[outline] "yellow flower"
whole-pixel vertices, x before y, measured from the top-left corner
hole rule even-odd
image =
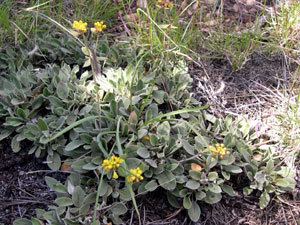
[[[143,171],[138,167],[139,168],[131,169],[130,170],[130,174],[127,178],[127,181],[130,183],[136,183],[142,181],[144,179],[142,175]]]
[[[173,4],[170,0],[157,0],[157,5],[162,8],[169,9],[173,8],[174,5]]]
[[[118,176],[117,172],[114,171],[113,173],[113,177],[112,175],[113,179],[118,179],[119,176]]]
[[[103,160],[102,165],[103,169],[108,173],[108,172],[117,170],[124,161],[122,158],[115,156],[113,156],[107,159]]]
[[[229,151],[227,151],[227,149],[224,144],[217,144],[214,146],[209,146],[208,148],[215,157],[221,156],[220,157],[222,160],[228,153],[229,155]]]
[[[73,22],[73,26],[72,26],[74,30],[75,30],[81,33],[86,33],[87,31],[87,23],[82,21],[83,20],[78,20],[80,21],[75,21]]]
[[[92,32],[95,33],[100,33],[104,31],[107,27],[104,23],[103,21],[99,21],[95,23],[94,22],[94,27],[92,28],[91,29]]]
[[[168,9],[172,9],[173,7],[173,3],[172,2],[169,2],[165,3],[165,8]]]

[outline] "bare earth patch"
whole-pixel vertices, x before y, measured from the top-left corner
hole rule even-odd
[[[29,156],[24,154],[14,154],[8,144],[1,144],[0,149],[1,153],[0,158],[1,163],[0,168],[0,224],[8,225],[13,224],[14,220],[21,217],[26,218],[31,218],[31,216],[35,216],[35,209],[40,208],[46,209],[48,205],[52,203],[55,198],[54,193],[50,191],[46,184],[44,179],[46,175],[53,176],[57,178],[62,177],[58,174],[52,173],[47,166],[33,156]]]
[[[223,112],[237,115],[240,113],[254,116],[262,116],[262,113],[271,108],[278,103],[278,92],[285,92],[288,88],[292,77],[292,73],[295,69],[296,65],[291,65],[284,57],[279,55],[271,56],[267,56],[255,53],[245,64],[241,70],[233,72],[227,60],[214,60],[204,63],[205,71],[201,68],[191,68],[190,72],[193,76],[194,80],[194,94],[197,99],[213,106],[214,110],[219,113]]]

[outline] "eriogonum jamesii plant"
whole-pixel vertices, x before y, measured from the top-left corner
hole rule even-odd
[[[173,207],[184,207],[192,221],[198,221],[201,215],[200,202],[214,204],[220,201],[224,195],[237,196],[237,189],[244,188],[244,194],[250,194],[254,190],[261,192],[260,205],[263,209],[268,203],[271,195],[276,195],[293,189],[295,185],[294,176],[294,169],[284,164],[279,156],[274,157],[271,146],[263,149],[258,146],[260,139],[255,130],[247,121],[232,117],[217,118],[207,111],[207,106],[201,106],[189,93],[192,80],[188,72],[187,65],[182,61],[169,63],[164,70],[154,71],[146,71],[140,58],[139,65],[130,64],[125,68],[100,68],[95,48],[87,54],[93,60],[92,71],[80,72],[79,67],[49,65],[42,69],[34,69],[31,65],[15,73],[0,76],[0,116],[5,121],[1,126],[0,140],[12,135],[11,146],[15,152],[21,151],[23,142],[32,143],[29,154],[34,154],[38,157],[45,157],[50,169],[68,171],[71,175],[62,183],[50,177],[46,177],[47,185],[57,194],[57,198],[47,211],[37,209],[37,219],[19,221],[35,224],[94,224],[123,224],[121,217],[127,212],[127,202],[131,201],[138,215],[139,211],[136,195],[146,194],[159,188],[165,190],[168,201]],[[81,39],[89,31],[88,24],[82,21],[74,21],[73,26]],[[98,33],[105,31],[106,26],[104,22],[99,21],[94,24],[91,32]],[[95,72],[101,72],[98,80],[91,79]],[[233,183],[237,180],[248,180],[244,183]]]
[[[98,80],[102,77],[102,74],[100,66],[98,61],[96,49],[98,48],[99,36],[107,29],[107,25],[103,21],[99,21],[95,22],[93,27],[89,28],[88,23],[81,20],[77,21],[74,21],[72,26],[73,30],[69,32],[74,36],[81,46],[83,52],[87,58],[87,60],[85,64],[84,65],[85,67],[90,66],[92,67],[93,76],[95,83],[96,81],[98,84],[102,83]],[[90,31],[93,35],[89,35]],[[93,37],[96,36],[96,39]]]

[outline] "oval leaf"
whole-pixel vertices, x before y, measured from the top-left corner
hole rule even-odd
[[[122,215],[126,213],[127,212],[127,208],[124,203],[116,203],[112,206],[111,210],[114,215]]]
[[[269,204],[270,200],[270,196],[265,190],[265,193],[264,191],[260,197],[259,202],[259,204],[260,208],[263,209]]]
[[[189,180],[188,182],[187,180],[186,187],[192,190],[195,190],[199,188],[200,187],[200,183],[196,181],[192,180]]]
[[[196,201],[194,201],[192,202],[192,206],[189,210],[188,208],[188,214],[190,218],[193,222],[197,222],[200,218],[201,212],[201,210],[199,206]]]
[[[145,148],[142,147],[138,149],[137,152],[138,155],[143,158],[149,158],[150,156],[150,155],[149,151]]]
[[[57,94],[60,99],[65,99],[67,98],[69,94],[69,90],[68,86],[65,82],[61,81],[57,84]]]
[[[30,220],[22,218],[23,219],[18,219],[13,222],[13,225],[32,225],[32,222]]]
[[[81,140],[73,140],[73,141],[66,145],[65,150],[66,151],[72,151],[77,148],[83,145],[85,143]]]
[[[61,207],[64,207],[73,205],[73,202],[71,198],[65,197],[59,197],[61,198],[57,198],[55,201],[56,204]]]
[[[54,152],[53,156],[49,155],[47,157],[47,164],[51,170],[56,171],[60,169],[61,163],[61,159],[59,154],[55,153]]]
[[[150,191],[154,191],[158,186],[157,182],[154,180],[152,180],[146,184],[145,187],[146,190],[152,192]]]

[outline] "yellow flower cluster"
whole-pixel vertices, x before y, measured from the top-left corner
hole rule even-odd
[[[78,31],[80,33],[86,33],[87,31],[87,23],[82,21],[83,20],[78,20],[80,21],[75,21],[73,22],[73,26],[72,26],[74,30]]]
[[[114,171],[113,177],[114,175],[115,177],[115,170],[117,170],[124,161],[122,158],[115,156],[111,156],[110,158],[103,160],[102,165],[102,166],[106,173],[107,172]]]
[[[162,8],[169,9],[173,8],[174,5],[173,4],[170,0],[157,0],[157,2],[158,6]]]
[[[227,149],[224,144],[217,144],[214,146],[210,146],[208,147],[212,154],[216,157],[220,156],[221,160],[222,159],[228,154],[229,154],[229,150],[228,152]]]
[[[114,155],[109,158],[102,161],[102,167],[106,173],[113,171],[112,178],[114,179],[118,179],[119,177],[118,173],[116,171],[121,165],[124,161],[124,159]],[[136,183],[141,181],[144,179],[142,175],[143,173],[142,169],[138,167],[134,169],[130,169],[130,175],[127,176],[127,179],[129,183]]]
[[[78,20],[80,21],[74,21],[72,26],[74,30],[75,30],[81,34],[86,33],[88,31],[87,26],[88,25],[87,23],[82,21],[83,20]],[[99,21],[95,23],[94,22],[94,27],[90,30],[94,33],[100,33],[104,31],[107,27],[104,21]]]
[[[142,175],[143,171],[138,167],[139,168],[131,169],[130,170],[130,174],[127,178],[128,182],[131,183],[136,183],[142,181],[144,179]]]
[[[100,33],[104,31],[107,27],[104,23],[103,21],[99,21],[99,22],[94,23],[94,27],[92,28],[91,29],[92,32],[96,33]]]

